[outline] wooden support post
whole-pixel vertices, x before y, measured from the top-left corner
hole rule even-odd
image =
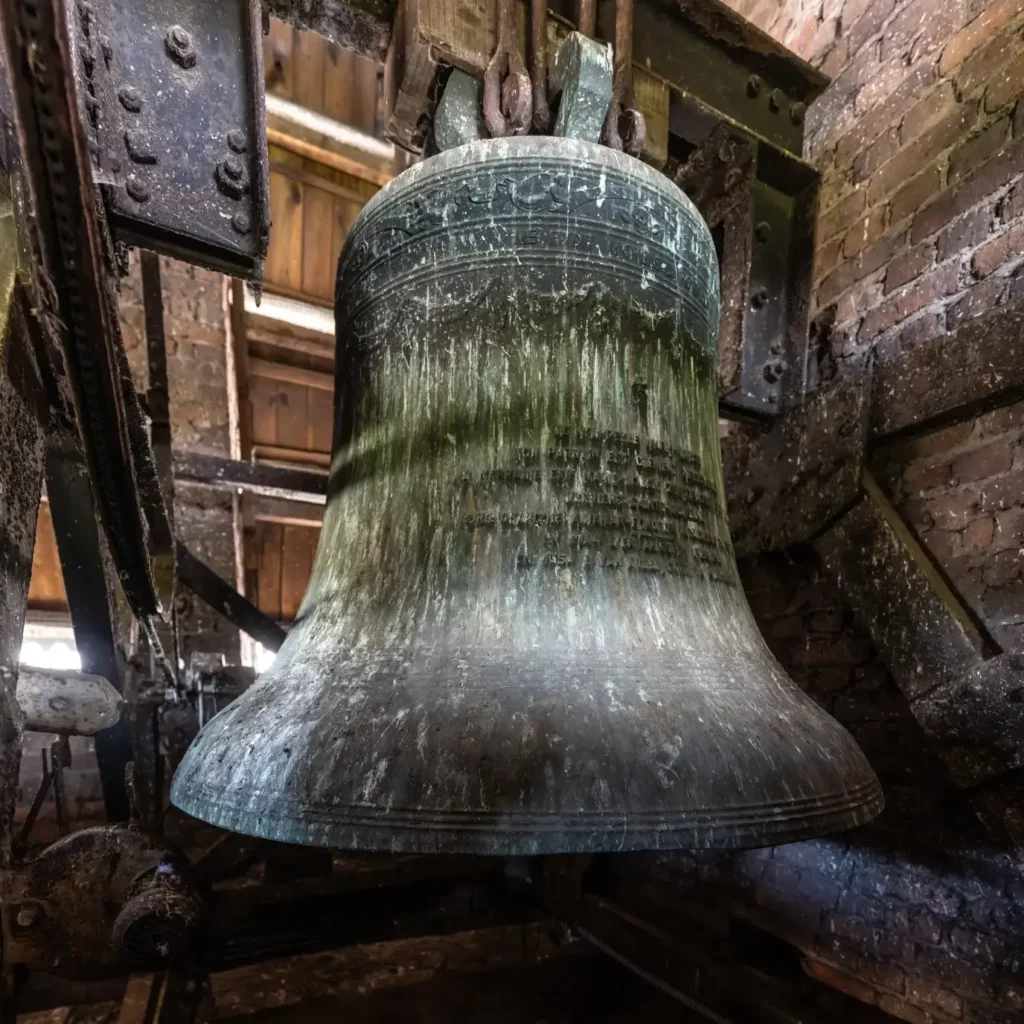
[[[864,377],[847,380],[815,394],[804,406],[787,412],[767,430],[759,423],[736,423],[722,442],[724,478],[732,541],[738,557],[809,541],[823,530],[859,497],[864,463],[868,390]]]
[[[1016,652],[1001,653],[988,633],[955,592],[946,578],[871,477],[865,474],[865,497],[815,543],[825,567],[859,618],[865,623],[883,660],[958,787],[969,790],[1024,765],[1024,656]]]
[[[896,359],[875,369],[872,391],[870,426],[872,444],[928,432],[976,417],[981,412],[1020,401],[1024,396],[1024,305],[1000,309],[966,323],[957,330],[916,346]]]

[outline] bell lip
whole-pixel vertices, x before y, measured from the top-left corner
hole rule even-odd
[[[767,847],[821,837],[866,824],[879,815],[886,804],[878,778],[872,773],[861,785],[833,797],[817,797],[785,804],[764,804],[738,809],[690,809],[674,815],[664,811],[569,815],[546,815],[508,812],[433,814],[388,812],[367,807],[363,814],[317,813],[307,809],[293,815],[279,812],[260,815],[188,792],[177,776],[169,797],[180,811],[214,826],[253,837],[308,846],[367,852],[510,856],[684,850],[722,850]]]

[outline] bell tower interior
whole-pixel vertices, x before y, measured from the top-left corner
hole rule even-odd
[[[1014,1024],[1024,1019],[1024,4],[1011,0],[9,0],[0,10],[0,791],[0,1024],[258,1024],[331,1021],[609,1024],[655,1018],[735,1024]]]

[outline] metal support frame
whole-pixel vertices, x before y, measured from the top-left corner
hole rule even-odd
[[[68,32],[73,23],[67,0],[44,4],[19,1],[6,7],[2,24],[25,178],[24,194],[34,216],[25,223],[35,267],[25,268],[37,276],[35,296],[40,305],[38,317],[63,357],[52,366],[55,377],[70,396],[81,437],[83,452],[97,498],[96,505],[129,605],[144,620],[158,611],[158,602],[148,558],[149,530],[137,481],[139,464],[133,453],[132,420],[140,422],[134,390],[122,374],[127,365],[113,291],[114,253],[96,198],[86,130],[81,114],[83,100],[76,84],[74,52]]]
[[[317,505],[326,504],[329,479],[324,474],[294,469],[263,465],[190,452],[174,452],[174,478],[183,482],[204,485],[224,490],[240,490],[265,497],[283,499]]]
[[[260,0],[219,0],[215,3],[150,0],[143,4],[121,0],[94,0],[87,17],[78,18],[73,42],[83,55],[75,67],[81,93],[91,98],[92,110],[86,121],[93,146],[92,155],[116,238],[259,282],[269,237],[269,179],[263,94],[262,20]]]
[[[286,635],[285,630],[262,612],[208,566],[192,554],[180,540],[177,545],[178,578],[189,589],[234,625],[271,651],[278,651]]]
[[[103,676],[121,693],[124,689],[125,650],[119,640],[118,617],[113,588],[114,579],[95,516],[92,490],[84,460],[71,437],[62,431],[50,436],[46,460],[47,490],[72,622],[83,671]],[[131,727],[124,719],[116,725],[99,733],[94,740],[107,815],[111,821],[128,821],[130,809],[125,773],[133,754]]]

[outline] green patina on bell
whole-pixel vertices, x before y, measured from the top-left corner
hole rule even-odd
[[[708,230],[684,194],[658,172],[618,152],[576,140],[530,137],[476,143],[451,150],[401,174],[366,206],[351,232],[337,275],[337,418],[329,498],[315,569],[300,614],[271,670],[200,732],[176,774],[171,798],[178,807],[215,825],[272,839],[350,849],[516,854],[767,845],[817,835],[865,822],[883,806],[879,783],[850,736],[790,682],[764,645],[739,586],[726,522],[717,429],[716,350],[719,304],[716,256]]]

